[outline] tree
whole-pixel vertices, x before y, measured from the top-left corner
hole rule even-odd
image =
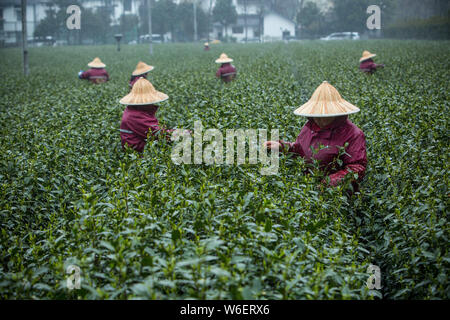
[[[193,22],[194,16],[194,12],[192,3],[186,2],[178,4],[176,12],[177,30],[176,34],[178,38],[187,41],[194,41],[194,26]],[[197,30],[199,35],[203,36],[207,33],[208,29],[208,18],[204,11],[199,7],[197,7]]]
[[[57,21],[56,12],[52,7],[50,7],[45,11],[46,15],[44,19],[42,19],[36,27],[34,32],[34,36],[37,37],[42,37],[51,36],[56,39],[58,32],[59,26],[59,22]]]
[[[120,17],[120,32],[123,36],[124,37],[124,41],[128,41],[137,36],[136,31],[136,27],[139,23],[139,19],[137,15],[131,14],[122,14]]]
[[[382,11],[382,23],[389,20],[395,10],[395,0],[333,0],[333,7],[332,11],[333,19],[333,25],[336,31],[344,32],[347,31],[356,31],[361,32],[367,30],[366,23],[368,16],[366,10],[371,5],[378,5]]]
[[[300,25],[303,32],[307,34],[312,35],[317,34],[321,32],[321,26],[320,22],[323,20],[323,16],[319,8],[315,3],[311,2],[307,2],[303,7],[301,7],[298,13],[297,18],[298,25]]]
[[[177,19],[177,5],[171,0],[160,0],[153,5],[152,10],[152,31],[157,34],[164,34],[168,32],[172,32],[172,41],[173,39],[173,35],[176,27]]]
[[[237,13],[236,9],[232,3],[232,0],[218,0],[215,5],[213,11],[213,17],[214,21],[219,22],[224,28],[225,26],[225,33],[227,39],[228,37],[228,26],[236,22],[237,20]]]

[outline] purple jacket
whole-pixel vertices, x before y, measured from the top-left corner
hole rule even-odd
[[[334,122],[326,127],[320,128],[311,118],[304,126],[294,143],[280,141],[284,149],[288,147],[288,152],[296,153],[303,157],[308,161],[315,159],[319,161],[321,167],[329,176],[331,185],[335,186],[342,180],[344,176],[351,172],[358,173],[358,180],[362,179],[365,173],[367,163],[365,137],[364,133],[345,116],[337,117]],[[339,151],[338,147],[343,147],[347,141],[348,145],[345,151],[348,154],[341,156],[342,164],[341,166],[334,160],[337,160]],[[313,154],[311,148],[319,149],[319,144],[328,147]],[[355,182],[353,186],[357,189],[357,185]]]
[[[92,68],[82,73],[80,76],[81,79],[86,79],[92,82],[93,83],[101,83],[109,80],[109,76],[107,72],[104,68]]]
[[[233,80],[237,72],[235,67],[230,63],[225,63],[221,65],[221,67],[217,70],[216,75],[216,77],[220,78],[225,82],[229,82]]]
[[[122,117],[122,121],[120,126],[122,147],[126,144],[132,148],[139,152],[143,152],[145,146],[148,133],[154,135],[159,131],[168,133],[172,131],[159,127],[158,121],[155,115],[159,107],[155,105],[146,105],[144,106],[127,106]]]
[[[372,73],[376,71],[377,68],[385,66],[381,64],[376,64],[371,58],[360,63],[360,67],[359,67],[361,71]]]

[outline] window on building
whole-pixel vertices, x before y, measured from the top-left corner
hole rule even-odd
[[[123,0],[123,3],[124,11],[131,11],[131,0]]]
[[[21,21],[22,17],[22,8],[20,6],[16,6],[15,5],[14,10],[16,14],[16,19],[17,21]]]
[[[232,27],[232,33],[235,34],[242,34],[243,32],[243,28],[244,30],[243,26],[234,26],[236,27]]]

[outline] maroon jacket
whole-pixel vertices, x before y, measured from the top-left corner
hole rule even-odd
[[[139,152],[143,152],[145,146],[148,132],[149,133],[155,136],[158,131],[169,133],[174,131],[159,127],[158,121],[155,115],[159,107],[155,105],[146,105],[144,106],[127,106],[123,114],[121,124],[120,126],[122,147],[126,144],[132,148]]]
[[[92,82],[93,83],[101,83],[109,80],[109,76],[107,72],[104,68],[92,68],[82,73],[80,76],[81,79],[86,79]]]
[[[364,72],[373,73],[377,70],[376,69],[380,67],[384,67],[384,65],[382,64],[376,64],[371,58],[360,63],[360,70]]]
[[[140,78],[144,78],[147,79],[147,74],[142,74],[144,75],[132,76],[131,77],[129,83],[129,87],[132,88],[135,82],[137,82]]]
[[[294,143],[285,142],[281,140],[280,142],[284,148],[288,148],[288,152],[296,153],[303,157],[308,161],[315,159],[319,161],[321,167],[329,176],[331,185],[335,186],[351,171],[358,174],[358,180],[361,180],[364,176],[367,164],[365,138],[364,133],[345,116],[337,117],[334,122],[326,127],[320,128],[311,118],[304,126]],[[339,151],[338,146],[343,147],[346,142],[348,142],[347,148],[345,149],[346,155],[341,156],[342,164],[340,167],[336,162]],[[315,154],[312,153],[311,147],[318,150],[320,144],[329,147],[319,151]],[[356,191],[358,187],[357,183],[353,183]]]
[[[230,63],[223,63],[216,73],[216,77],[220,78],[225,82],[229,82],[233,80],[237,72],[235,67]]]

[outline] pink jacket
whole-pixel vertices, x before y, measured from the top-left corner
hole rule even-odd
[[[81,79],[86,79],[92,82],[93,83],[99,83],[104,82],[109,80],[109,76],[107,72],[104,68],[92,68],[82,73],[80,76]]]
[[[376,71],[376,69],[380,67],[384,67],[384,65],[380,64],[376,64],[371,58],[360,63],[360,67],[359,67],[361,71],[372,73]]]
[[[309,161],[313,159],[319,160],[321,168],[329,175],[331,185],[336,186],[350,171],[358,174],[359,182],[364,176],[367,163],[365,137],[364,133],[345,116],[336,118],[333,123],[326,127],[320,128],[311,118],[304,126],[294,143],[285,142],[281,140],[280,142],[284,148],[288,148],[288,152],[296,153]],[[343,147],[345,143],[348,143],[345,155],[341,156],[342,165],[337,164],[337,160],[339,151],[338,147]],[[319,144],[328,147],[313,154],[311,148],[319,149]],[[354,186],[357,190],[358,185],[354,182]]]
[[[155,115],[159,107],[155,105],[146,105],[144,106],[127,106],[123,114],[120,127],[122,147],[126,144],[132,148],[139,152],[143,152],[146,142],[148,132],[152,135],[156,135],[158,131],[169,133],[174,131],[159,127],[158,121]]]
[[[234,79],[235,76],[237,71],[236,72],[236,68],[230,63],[225,63],[221,65],[221,67],[217,70],[216,75],[216,77],[220,78],[225,82],[229,82]]]

